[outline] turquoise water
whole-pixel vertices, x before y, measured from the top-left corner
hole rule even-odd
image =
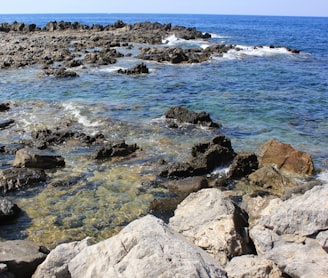
[[[0,101],[14,104],[7,117],[16,119],[15,133],[10,130],[1,131],[2,143],[17,141],[28,136],[28,132],[21,134],[21,130],[29,131],[38,128],[55,126],[67,120],[76,121],[82,130],[89,133],[104,132],[107,137],[115,139],[126,139],[143,147],[142,156],[130,162],[126,161],[103,165],[89,164],[80,157],[86,154],[84,149],[75,149],[65,156],[73,161],[63,173],[54,174],[55,177],[72,173],[84,173],[87,177],[86,188],[95,188],[101,197],[111,191],[107,180],[111,170],[126,171],[132,178],[137,173],[139,178],[123,180],[118,177],[111,177],[111,185],[121,186],[122,200],[112,203],[111,207],[140,207],[151,200],[153,192],[141,197],[125,184],[131,183],[134,187],[142,181],[153,179],[148,175],[152,169],[145,164],[159,159],[178,160],[185,159],[193,143],[215,136],[213,131],[201,129],[178,131],[166,129],[162,116],[170,106],[181,105],[196,111],[204,110],[210,113],[213,120],[222,124],[221,132],[231,138],[235,151],[254,151],[269,139],[276,138],[312,155],[317,168],[328,169],[328,18],[201,15],[170,15],[94,14],[66,15],[0,15],[0,21],[34,23],[42,27],[50,20],[78,21],[85,24],[111,24],[120,19],[127,23],[148,21],[193,27],[213,35],[209,43],[239,44],[243,50],[239,52],[231,52],[224,56],[201,64],[177,65],[147,63],[150,75],[134,77],[118,75],[114,71],[120,67],[128,67],[141,61],[134,58],[121,58],[116,65],[79,69],[80,78],[63,80],[40,76],[40,69],[36,67],[19,70],[0,70]],[[58,216],[75,202],[72,196],[84,195],[79,199],[86,200],[96,195],[75,189],[78,194],[70,192],[61,193],[67,197],[63,198],[46,187],[46,190],[35,196],[29,201],[20,197],[14,197],[27,210],[36,199],[40,206],[46,206],[51,195],[59,196],[61,207],[48,214],[37,214],[38,207],[28,213],[35,219],[32,226],[23,219],[14,228],[31,227],[23,235],[45,237],[49,236],[40,226],[56,226],[60,235],[53,241],[67,240],[59,231],[69,234],[68,239],[80,238],[91,233],[101,238],[103,232],[94,229],[91,223],[106,216],[96,216],[101,205],[90,204],[90,217],[84,220],[83,230],[68,232],[71,228],[59,223],[69,222],[76,212],[62,218]],[[113,212],[113,224],[104,225],[109,229],[130,221],[136,215],[129,212],[130,216],[122,218]],[[270,49],[270,45],[288,47],[301,50],[301,54],[292,54],[282,48]],[[172,41],[172,46],[176,43],[186,46],[200,45],[205,42]],[[263,48],[255,50],[250,47],[262,44]],[[102,204],[104,196],[94,200]]]

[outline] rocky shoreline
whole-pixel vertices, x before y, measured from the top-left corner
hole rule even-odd
[[[172,195],[154,199],[149,208],[150,214],[132,222],[117,235],[98,243],[90,239],[60,245],[50,252],[44,246],[28,241],[7,241],[0,244],[1,277],[102,277],[106,276],[125,277],[140,277],[159,276],[168,277],[183,275],[201,277],[241,277],[247,275],[254,277],[306,277],[315,273],[315,277],[325,277],[328,270],[327,239],[327,203],[328,186],[312,178],[315,172],[311,157],[306,153],[296,150],[291,146],[275,140],[270,140],[255,153],[235,153],[229,138],[218,134],[213,140],[196,143],[191,150],[190,160],[173,163],[159,161],[154,170],[162,180],[161,185],[169,189]],[[3,146],[3,152],[10,152],[15,155],[12,168],[0,172],[0,186],[4,193],[49,181],[45,171],[52,168],[65,167],[65,159],[47,150],[52,144],[64,146],[68,140],[75,140],[80,144],[93,145],[97,151],[91,157],[102,160],[117,156],[128,157],[136,152],[143,152],[139,145],[122,142],[109,142],[100,134],[93,136],[68,130],[41,130],[34,132],[32,142],[20,142],[15,152]],[[203,125],[219,130],[219,124],[213,122],[206,112],[197,113],[181,107],[172,107],[165,114],[168,127],[175,129],[184,124]],[[20,209],[4,197],[0,202],[2,224],[20,216]],[[223,165],[230,165],[227,174],[213,174],[213,170]]]
[[[190,154],[185,161],[170,162],[162,159],[150,165],[157,178],[142,186],[165,188],[169,193],[153,199],[146,215],[130,223],[116,235],[96,243],[92,238],[61,244],[51,251],[40,244],[22,240],[0,242],[0,277],[235,277],[326,277],[328,272],[328,185],[315,179],[316,170],[309,154],[295,149],[290,145],[273,139],[265,143],[254,153],[236,153],[229,138],[220,133],[220,124],[213,122],[208,113],[191,111],[179,106],[170,108],[164,115],[166,128],[173,130],[187,126],[196,126],[216,130],[216,135],[211,139],[196,143],[185,152]],[[0,24],[0,68],[4,70],[38,65],[42,67],[45,75],[52,75],[57,78],[78,77],[74,67],[97,66],[112,64],[125,55],[120,52],[121,47],[127,51],[143,44],[135,58],[147,61],[178,63],[200,63],[233,49],[238,51],[238,47],[231,45],[212,45],[205,49],[168,48],[163,40],[170,35],[186,40],[209,39],[211,34],[204,34],[192,28],[147,22],[132,25],[119,21],[112,25],[104,26],[96,25],[90,26],[67,22],[50,22],[43,28],[22,23]],[[72,187],[84,177],[73,177],[59,181],[52,181],[50,172],[63,170],[69,161],[57,152],[71,144],[88,148],[88,161],[95,161],[100,164],[114,158],[130,159],[143,153],[142,146],[111,140],[101,133],[89,134],[75,130],[68,122],[57,127],[34,130],[30,135],[31,139],[0,146],[0,153],[13,159],[0,174],[0,188],[4,197],[0,199],[0,224],[7,223],[21,216],[20,208],[5,196],[10,192],[20,192],[27,188],[49,184]],[[119,74],[148,74],[148,68],[143,62],[132,68],[119,70]],[[0,123],[0,130],[11,129],[16,120],[7,118]],[[10,104],[4,102],[0,107],[1,114],[11,110]],[[227,172],[215,172],[221,166],[230,167]],[[298,55],[298,50],[286,49]]]

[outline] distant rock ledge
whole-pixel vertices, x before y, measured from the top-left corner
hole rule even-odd
[[[42,65],[46,75],[53,75],[57,77],[78,77],[76,73],[68,69],[86,65],[102,66],[116,63],[118,58],[131,55],[131,53],[124,54],[120,53],[120,48],[133,49],[133,43],[144,44],[136,58],[147,61],[168,62],[173,64],[188,63],[200,63],[210,60],[212,56],[220,57],[232,49],[239,51],[240,49],[234,45],[214,44],[204,49],[200,48],[191,48],[171,47],[163,40],[172,35],[179,39],[188,40],[207,40],[211,38],[210,33],[204,33],[194,28],[189,28],[181,26],[174,26],[170,23],[166,24],[147,22],[128,24],[120,20],[113,24],[104,26],[99,24],[85,25],[77,22],[51,21],[41,28],[35,24],[28,24],[15,22],[11,24],[5,23],[0,23],[0,33],[2,33],[2,40],[0,44],[0,68],[4,69],[11,68],[20,68],[37,64]],[[289,52],[297,54],[299,50],[284,48]],[[165,48],[157,46],[165,44]],[[65,70],[55,70],[61,67]]]

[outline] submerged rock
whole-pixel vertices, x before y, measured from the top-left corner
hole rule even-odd
[[[36,243],[30,241],[20,240],[10,241],[0,242],[0,263],[7,265],[9,272],[15,275],[15,277],[26,278],[30,278],[35,271],[38,265],[44,261],[46,257],[49,252],[46,248]]]
[[[58,155],[55,155],[47,151],[34,148],[24,148],[17,151],[13,165],[15,167],[31,168],[50,169],[60,167],[64,167],[65,165],[65,161],[63,157]]]

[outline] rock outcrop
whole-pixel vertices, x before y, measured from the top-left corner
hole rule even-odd
[[[186,123],[216,128],[220,127],[220,125],[212,121],[212,120],[207,112],[203,111],[198,113],[187,109],[183,107],[179,106],[175,106],[170,108],[169,109],[166,113],[165,111],[165,116],[169,124],[169,126],[173,126],[172,120],[176,120],[177,124]]]
[[[58,155],[53,154],[45,150],[41,150],[34,148],[24,148],[17,151],[13,165],[15,167],[29,168],[50,169],[60,167],[64,167],[65,165],[65,161],[63,157]]]
[[[124,140],[120,142],[116,143],[107,143],[98,150],[95,156],[96,159],[103,159],[120,156],[127,156],[133,153],[139,149],[139,147],[135,144],[126,144]]]
[[[259,167],[270,166],[274,166],[279,170],[290,175],[295,175],[303,177],[313,175],[314,171],[314,167],[311,156],[307,153],[296,150],[289,144],[285,144],[276,140],[272,139],[265,144],[257,151],[257,155],[259,160]]]
[[[148,74],[149,72],[149,70],[145,63],[140,63],[134,67],[127,69],[119,69],[117,72],[121,74],[131,75]]]
[[[40,183],[46,181],[47,176],[43,169],[16,168],[9,168],[11,169],[7,169],[0,172],[0,191],[4,192],[5,193],[10,191],[14,191],[28,186],[32,186]]]
[[[282,201],[274,198],[262,212],[260,218],[250,232],[251,237],[256,247],[257,253],[275,262],[282,271],[291,277],[326,277],[328,270],[328,255],[324,248],[324,245],[320,234],[328,230],[328,186],[324,185],[315,187],[303,195],[292,198],[286,201]]]
[[[132,222],[117,235],[98,243],[84,248],[72,259],[67,262],[59,259],[64,265],[60,267],[66,271],[67,266],[71,278],[84,277],[180,277],[226,277],[226,273],[222,269],[218,262],[200,248],[194,245],[169,227],[162,221],[153,216],[149,215]],[[36,273],[41,273],[41,269],[47,269],[45,265],[41,265]],[[59,261],[54,260],[51,264],[60,265]],[[45,277],[36,275],[33,277]],[[50,254],[49,257],[56,257]]]
[[[186,162],[178,162],[164,166],[164,168],[159,175],[166,177],[172,178],[176,177],[180,178],[183,177],[198,176],[206,174],[212,171],[217,167],[226,165],[234,159],[235,153],[231,145],[231,140],[223,135],[218,135],[210,141],[202,142],[196,144],[192,147],[191,154],[191,159]]]

